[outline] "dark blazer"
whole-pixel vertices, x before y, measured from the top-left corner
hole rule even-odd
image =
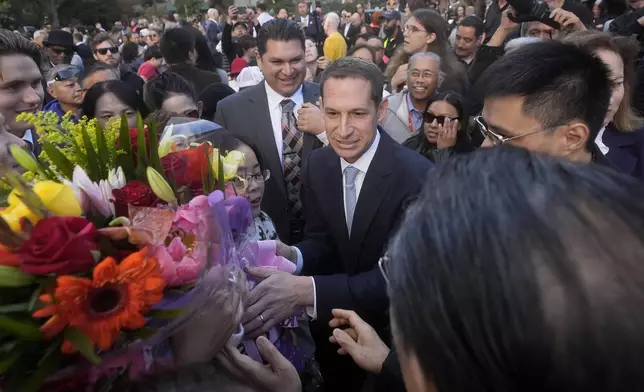
[[[270,116],[264,82],[227,97],[218,103],[214,121],[236,135],[240,135],[253,141],[259,149],[263,159],[271,173],[270,179],[266,182],[264,196],[262,202],[262,210],[270,216],[274,223],[280,239],[287,244],[291,244],[291,224],[294,219],[287,200],[286,185],[283,175],[282,160],[278,153]],[[316,136],[304,132],[303,147],[303,171],[306,164],[306,158],[312,150],[323,146]],[[302,90],[304,102],[317,103],[319,96],[319,85],[305,82]]]
[[[192,84],[197,95],[199,95],[203,89],[212,84],[221,82],[221,78],[217,73],[208,71],[202,70],[191,64],[175,64],[168,67],[170,71],[178,74],[183,77]]]
[[[79,43],[76,47],[76,51],[79,56],[83,59],[83,60],[85,64],[85,61],[93,59],[93,55],[88,45],[83,42],[84,43]]]
[[[609,147],[609,151],[605,157],[611,162],[612,166],[620,171],[631,175],[640,179],[644,179],[644,128],[633,132],[621,132],[617,130],[612,122],[607,125],[602,138],[602,142]]]
[[[317,321],[312,323],[312,331],[317,345],[316,358],[318,359],[327,390],[336,392],[361,390],[367,374],[355,365],[351,359],[337,355],[337,345],[329,344],[328,339],[332,332],[328,325],[333,307],[354,310],[378,331],[383,340],[388,341],[388,301],[385,281],[377,265],[404,214],[404,210],[420,191],[428,170],[433,164],[422,156],[398,144],[380,129],[380,142],[363,183],[355,211],[351,238],[347,230],[344,208],[343,183],[340,159],[330,146],[314,151],[309,157],[303,177],[303,199],[306,222],[305,239],[296,246],[301,250],[304,264],[302,274],[314,276],[317,304]]]

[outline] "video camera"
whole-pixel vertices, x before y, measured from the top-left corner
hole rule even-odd
[[[513,22],[518,23],[530,22],[537,21],[550,26],[556,29],[560,29],[560,24],[554,21],[550,16],[551,11],[549,7],[545,2],[538,0],[508,0],[508,2],[515,12],[514,16],[510,13],[509,17]]]

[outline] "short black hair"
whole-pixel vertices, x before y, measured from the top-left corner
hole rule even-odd
[[[83,37],[84,38],[82,33],[74,33],[73,36],[74,39],[81,42],[83,41]]]
[[[383,268],[388,279],[392,323],[398,351],[415,357],[426,380],[431,380],[438,391],[637,391],[644,386],[641,359],[644,353],[644,318],[640,310],[643,305],[644,265],[638,255],[644,254],[644,185],[637,179],[603,166],[574,163],[511,146],[500,146],[453,157],[429,172],[417,201],[407,209],[404,220],[391,244]]]
[[[263,12],[267,11],[268,8],[266,4],[262,2],[258,2],[256,5],[256,7],[257,9],[262,11]]]
[[[24,55],[31,58],[39,68],[42,64],[42,53],[38,46],[21,35],[15,34],[12,31],[4,29],[0,29],[0,56],[18,55]]]
[[[377,53],[376,52],[373,48],[366,44],[359,44],[361,45],[357,45],[353,46],[347,54],[347,56],[352,56],[358,51],[363,49],[369,51],[371,54],[374,62],[376,61],[376,57]]]
[[[139,56],[139,45],[132,42],[128,42],[123,45],[121,52],[122,58],[124,63],[127,64],[133,63]]]
[[[464,18],[459,25],[459,27],[473,27],[475,30],[475,36],[478,38],[483,34],[484,30],[484,23],[482,19],[475,15],[471,15]]]
[[[475,95],[484,99],[517,96],[524,97],[523,112],[539,121],[544,128],[548,128],[563,125],[573,120],[581,120],[588,126],[590,133],[587,146],[589,151],[603,123],[608,108],[612,90],[612,84],[607,67],[599,58],[583,49],[552,40],[530,44],[505,55],[491,65],[479,79],[475,87]]]
[[[249,35],[244,35],[239,38],[238,43],[239,48],[243,51],[253,48],[257,47],[257,40],[253,37]]]
[[[99,99],[106,93],[112,93],[124,104],[141,114],[144,119],[147,115],[147,111],[142,98],[131,85],[120,80],[107,80],[109,81],[100,82],[91,87],[86,93],[81,108],[82,114],[91,119],[96,116],[96,105]]]
[[[301,44],[302,50],[305,50],[305,36],[299,24],[288,19],[273,19],[263,24],[258,33],[258,51],[261,57],[266,53],[267,47],[267,43],[269,40],[282,41],[287,41],[298,40]]]
[[[328,79],[340,79],[355,78],[364,79],[370,82],[371,86],[371,97],[377,108],[381,104],[382,100],[384,83],[384,76],[377,66],[373,63],[356,57],[343,57],[332,63],[323,71],[320,81],[320,94],[323,99],[324,93],[324,85]]]
[[[165,31],[162,36],[160,42],[160,48],[164,58],[169,65],[184,63],[190,61],[190,52],[195,49],[195,37],[189,32],[182,28],[172,28]]]
[[[145,51],[143,57],[144,61],[147,61],[151,59],[159,59],[163,58],[163,56],[160,49],[158,45],[150,45]]]
[[[161,109],[164,101],[171,95],[176,94],[182,94],[187,96],[197,102],[197,97],[193,86],[185,79],[181,76],[172,72],[167,71],[149,80],[144,84],[143,91],[143,98],[146,105],[150,112],[153,112]],[[174,28],[170,30],[182,30],[179,28]]]
[[[223,83],[213,83],[201,91],[198,96],[198,101],[203,102],[202,118],[213,122],[217,108],[219,102],[229,96],[236,92],[229,86]]]

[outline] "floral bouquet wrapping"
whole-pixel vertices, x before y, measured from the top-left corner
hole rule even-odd
[[[140,117],[136,129],[128,129],[125,119],[114,119],[102,130],[94,120],[81,119],[77,125],[48,113],[22,114],[20,119],[33,124],[44,152],[36,160],[29,152],[13,146],[10,153],[27,172],[22,175],[0,166],[3,185],[11,190],[5,207],[0,213],[0,389],[25,391],[69,389],[96,390],[173,365],[169,341],[177,330],[204,311],[210,297],[233,298],[232,293],[245,289],[226,196],[235,194],[236,168],[242,158],[233,153],[223,156],[211,143],[166,141],[160,145],[155,123],[144,125]]]

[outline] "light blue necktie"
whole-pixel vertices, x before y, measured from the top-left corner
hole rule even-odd
[[[349,236],[351,233],[351,231],[354,214],[357,201],[357,195],[355,183],[356,178],[360,170],[352,166],[347,166],[344,170],[344,174],[345,182],[344,180],[346,203],[346,215],[347,225]]]

